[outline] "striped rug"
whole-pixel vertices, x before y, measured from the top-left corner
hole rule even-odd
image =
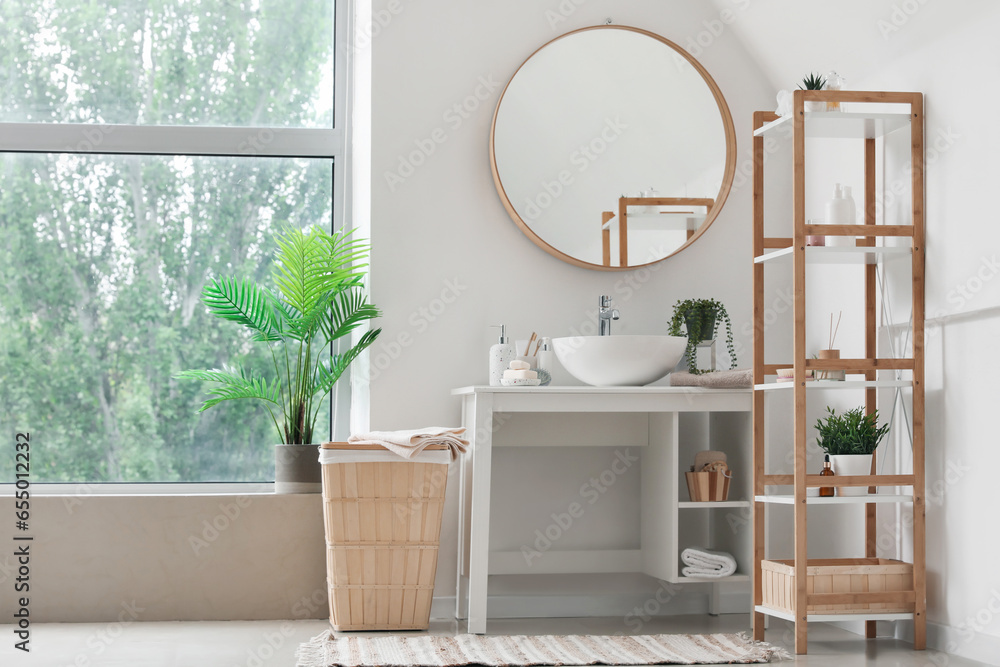
[[[299,646],[297,653],[298,667],[348,667],[403,666],[449,667],[469,665],[484,665],[497,667],[539,665],[619,665],[753,663],[767,663],[773,658],[790,659],[786,651],[762,642],[755,642],[742,634],[605,636],[588,635],[494,636],[469,635],[449,636],[415,635],[338,635],[328,631]]]

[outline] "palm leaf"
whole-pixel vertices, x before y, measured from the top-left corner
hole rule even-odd
[[[316,378],[313,388],[314,394],[324,394],[330,391],[346,370],[362,351],[369,347],[376,339],[381,332],[381,328],[365,332],[357,344],[343,354],[335,355],[330,363],[318,363],[316,371]]]
[[[282,233],[274,238],[279,248],[273,271],[274,280],[285,301],[301,314],[311,311],[319,297],[325,292],[323,277],[323,258],[321,253],[325,247],[320,234],[310,234],[293,227],[286,227]]]
[[[275,327],[274,313],[271,307],[271,296],[268,291],[248,278],[241,280],[233,278],[214,278],[202,291],[202,301],[213,315],[242,325],[253,332],[253,340],[269,342],[278,341],[280,337]]]
[[[216,383],[220,385],[209,390],[213,398],[207,399],[197,412],[202,412],[226,400],[245,399],[256,399],[280,406],[280,381],[276,379],[270,383],[264,378],[247,373],[241,369],[236,370],[226,369],[214,369],[210,370],[190,370],[179,373],[174,377],[192,379]]]
[[[368,303],[365,295],[360,289],[352,289],[337,295],[337,299],[331,304],[332,317],[330,330],[327,336],[328,340],[336,340],[349,333],[367,321],[378,317],[382,314],[377,307]]]

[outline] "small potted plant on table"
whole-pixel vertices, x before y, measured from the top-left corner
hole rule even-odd
[[[864,407],[857,407],[838,415],[833,408],[827,407],[828,416],[817,420],[815,427],[819,434],[818,444],[830,456],[835,474],[840,476],[847,475],[871,475],[873,456],[878,445],[889,430],[889,424],[878,427],[878,410],[866,415]],[[867,495],[867,487],[838,487],[837,494],[843,496]]]
[[[711,371],[699,369],[697,365],[697,347],[704,341],[715,340],[720,324],[725,324],[727,350],[730,356],[731,368],[735,368],[736,359],[730,318],[723,304],[714,299],[689,299],[678,301],[674,306],[668,333],[673,336],[682,336],[681,325],[685,326],[688,341],[684,356],[691,374],[702,374]]]

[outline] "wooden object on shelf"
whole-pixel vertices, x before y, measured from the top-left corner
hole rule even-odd
[[[780,118],[769,112],[754,113],[753,166],[753,197],[754,431],[754,638],[764,639],[764,618],[769,606],[765,602],[765,504],[782,497],[768,494],[767,486],[793,485],[795,558],[786,565],[792,569],[785,609],[801,610],[832,603],[807,586],[807,487],[867,484],[870,494],[880,486],[911,485],[914,492],[896,497],[913,502],[913,561],[908,576],[914,631],[914,649],[926,648],[926,576],[924,376],[924,130],[922,93],[865,91],[798,91],[793,92],[793,114]],[[806,417],[807,390],[824,390],[823,383],[806,383],[806,372],[838,370],[864,374],[863,382],[832,383],[847,389],[863,386],[867,413],[877,409],[877,388],[899,386],[899,381],[879,381],[878,370],[912,370],[912,404],[913,472],[909,475],[879,475],[873,463],[869,476],[837,480],[832,484],[807,470],[806,438],[810,424]],[[862,263],[864,282],[865,357],[861,359],[810,359],[805,345],[806,263]],[[864,225],[806,225],[806,136],[859,140],[863,147],[864,175]],[[911,257],[912,305],[912,358],[886,359],[877,357],[877,287],[879,258],[904,257]],[[877,224],[877,141],[889,133],[910,129],[911,224]],[[792,258],[793,306],[793,358],[791,363],[764,363],[765,311],[764,264]],[[768,475],[765,468],[765,415],[766,377],[792,365],[793,420],[794,474]],[[788,136],[789,127],[792,145],[792,236],[766,237],[764,230],[764,138]],[[865,502],[865,557],[876,557],[876,502]],[[807,235],[859,237],[854,247],[806,248]],[[807,653],[807,613],[794,612],[796,653]],[[851,103],[851,112],[805,113],[805,102]],[[907,104],[908,113],[855,112],[858,104]],[[874,637],[874,620],[866,619],[866,636]],[[887,237],[896,237],[893,246],[881,245]],[[869,613],[876,617],[885,610],[873,607]]]
[[[693,208],[703,208],[703,211],[663,212],[662,215],[676,215],[681,214],[709,216],[715,203],[713,198],[619,197],[618,218],[619,267],[628,267],[628,206],[689,206]],[[602,215],[602,254],[605,266],[611,266],[610,261],[611,252],[610,243],[610,221],[614,216],[608,217],[605,211]],[[694,238],[697,230],[688,228],[686,232],[686,241],[682,247],[686,247]]]
[[[323,502],[327,549],[327,570],[330,606],[330,621],[334,631],[409,630],[428,629],[448,472],[448,463],[418,463],[401,458],[397,461],[327,463],[323,465]],[[345,443],[325,443],[323,449],[363,451],[387,451],[379,445],[360,445]],[[446,450],[445,445],[429,445],[426,450]]]
[[[878,558],[860,558],[856,559],[815,559],[808,561],[806,587],[809,600],[807,614],[831,613],[846,614],[909,612],[914,611],[913,565],[902,561]],[[796,569],[792,560],[764,560],[761,564],[763,580],[763,605],[778,611],[796,614]]]
[[[608,223],[614,218],[615,214],[610,211],[604,211],[602,214],[601,226],[602,248],[602,266],[611,266],[610,229]]]
[[[727,501],[728,497],[731,475],[724,472],[709,471],[711,472],[685,472],[690,499],[694,502],[715,501]]]

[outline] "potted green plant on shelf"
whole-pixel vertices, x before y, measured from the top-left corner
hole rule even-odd
[[[872,458],[877,447],[889,430],[889,424],[878,427],[878,410],[866,415],[864,407],[857,407],[838,415],[833,408],[827,407],[828,416],[818,419],[815,426],[818,433],[818,444],[830,456],[835,475],[869,475],[871,471]],[[838,495],[846,496],[867,495],[867,487],[838,487]]]
[[[674,305],[668,333],[673,336],[682,336],[681,325],[685,326],[688,340],[684,355],[689,371],[693,374],[701,374],[711,371],[702,370],[697,367],[697,346],[704,341],[715,340],[720,324],[725,324],[727,350],[730,356],[731,368],[735,367],[736,359],[730,317],[724,305],[715,299],[688,299],[679,301]]]
[[[798,88],[804,90],[823,90],[826,84],[825,78],[816,73],[811,73],[803,79],[801,84],[798,85]],[[804,111],[819,111],[826,110],[826,102],[818,101],[806,101],[804,104]]]
[[[268,346],[273,364],[266,375],[259,369],[231,368],[184,371],[176,377],[214,383],[199,413],[224,401],[249,399],[263,404],[275,426],[281,444],[276,445],[276,493],[319,492],[321,474],[313,430],[325,397],[360,353],[374,342],[381,329],[365,331],[353,346],[338,354],[327,353],[332,344],[381,314],[366,298],[363,282],[369,246],[345,232],[328,233],[317,227],[307,230],[287,226],[274,236],[278,248],[271,274],[275,288],[259,284],[248,278],[227,277],[212,278],[203,290],[201,299],[212,315],[239,325],[250,331],[251,340]]]

